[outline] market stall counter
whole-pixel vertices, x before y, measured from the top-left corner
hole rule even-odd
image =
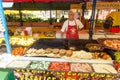
[[[36,41],[31,45],[24,51],[24,54],[20,55],[19,55],[16,51],[17,55],[14,55],[13,52],[11,56],[10,56],[12,60],[8,60],[10,61],[3,67],[5,68],[14,70],[14,74],[16,79],[21,80],[27,79],[34,80],[80,80],[84,79],[91,80],[100,80],[98,79],[105,80],[109,79],[111,80],[120,79],[120,75],[118,69],[115,68],[113,63],[114,59],[114,56],[109,54],[106,50],[107,49],[103,49],[103,46],[100,45],[98,40],[85,40],[77,39],[79,40],[73,39],[46,39],[42,38],[44,39],[39,39]]]
[[[57,58],[53,58],[35,57],[26,57],[20,56],[18,57],[14,57],[14,60],[10,62],[10,63],[6,65],[6,68],[12,69],[13,70],[14,68],[14,74],[16,79],[19,80],[29,79],[32,80],[80,80],[84,79],[91,80],[100,80],[98,79],[104,80],[108,80],[106,79],[112,80],[116,80],[120,78],[119,76],[120,76],[116,69],[113,67],[111,59],[110,61],[102,60],[78,60],[80,61],[72,60],[68,60]]]

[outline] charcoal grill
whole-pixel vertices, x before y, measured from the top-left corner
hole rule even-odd
[[[48,48],[56,48],[63,49],[67,49],[71,46],[75,46],[76,48],[76,50],[84,50],[85,49],[85,45],[88,43],[97,43],[97,41],[95,40],[81,40],[77,39],[79,40],[73,39],[52,39],[54,38],[50,39],[45,39],[44,38],[37,40],[30,48],[40,49],[41,48],[45,49]]]
[[[32,44],[34,45],[32,45],[27,49],[32,48],[39,49],[44,48],[42,49],[50,48],[54,48],[65,49],[69,49],[70,46],[74,46],[75,47],[77,51],[82,50],[83,50],[87,51],[86,46],[85,48],[86,44],[93,43],[98,44],[97,40],[92,40],[78,39],[57,39],[51,38],[53,39],[49,38],[50,39],[40,38],[42,39],[38,39],[35,43]],[[109,54],[114,61],[115,58],[113,54],[113,51],[105,49],[102,51],[105,52]]]

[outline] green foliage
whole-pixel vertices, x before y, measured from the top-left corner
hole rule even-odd
[[[33,18],[29,16],[28,17],[24,16],[22,16],[22,21],[25,22],[50,22],[50,17],[48,20],[44,20],[40,18]],[[6,15],[6,20],[9,22],[20,22],[20,18],[17,14],[17,16],[10,15],[12,16]],[[53,22],[56,22],[58,20],[55,18],[51,18],[52,23]]]
[[[49,23],[51,19],[52,22],[56,22],[58,20],[55,18],[50,18],[52,19],[48,18],[48,21]]]
[[[63,22],[67,20],[67,18],[64,18],[60,19],[60,22]]]

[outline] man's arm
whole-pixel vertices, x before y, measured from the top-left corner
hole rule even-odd
[[[63,24],[63,25],[60,31],[61,31],[61,38],[63,38],[64,34],[68,24],[67,25],[67,21],[66,20]]]
[[[82,30],[84,26],[80,20],[77,20],[78,30]]]

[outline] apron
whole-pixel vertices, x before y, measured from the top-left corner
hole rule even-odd
[[[78,39],[79,38],[78,35],[78,31],[77,26],[75,21],[75,25],[71,26],[70,24],[69,26],[69,20],[68,22],[68,28],[66,32],[66,38],[69,39]]]

